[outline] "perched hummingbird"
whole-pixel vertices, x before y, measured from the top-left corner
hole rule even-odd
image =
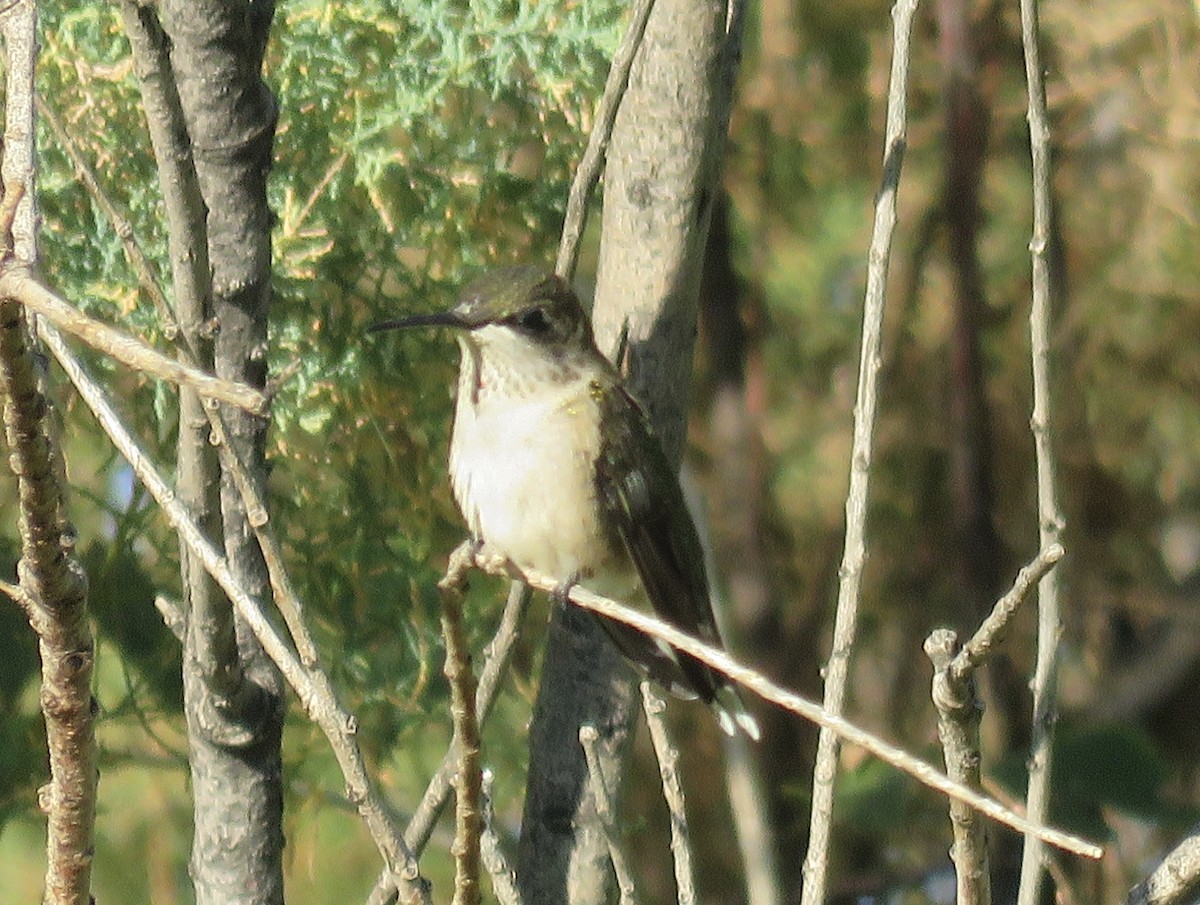
[[[526,266],[493,271],[468,286],[450,311],[390,320],[370,327],[371,332],[422,326],[441,326],[455,329],[462,354],[448,466],[453,493],[474,538],[519,567],[561,578],[565,587],[578,580],[597,593],[636,606],[648,603],[660,618],[712,645],[721,646],[710,600],[702,547],[675,474],[643,411],[623,386],[619,373],[596,347],[588,317],[568,283],[540,266]],[[760,731],[726,677],[692,657],[625,624],[597,616],[608,635],[629,661],[680,698],[700,698],[714,707],[723,730],[732,735],[737,727],[756,740]]]

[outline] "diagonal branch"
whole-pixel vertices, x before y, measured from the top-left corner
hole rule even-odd
[[[637,0],[630,22],[614,55],[603,93],[595,114],[593,127],[570,188],[555,270],[567,283],[573,280],[578,260],[581,241],[586,226],[589,198],[598,181],[604,165],[605,155],[622,98],[625,93],[634,59],[641,44],[655,0]]]
[[[238,612],[297,695],[311,719],[321,728],[329,741],[347,784],[347,796],[358,810],[407,902],[430,903],[428,884],[419,874],[419,867],[391,818],[384,802],[370,781],[355,735],[355,720],[341,705],[326,674],[316,667],[307,667],[267,617],[259,601],[247,593],[234,578],[224,558],[206,538],[128,431],[98,385],[89,377],[60,336],[52,327],[42,326],[43,338],[91,411],[163,511],[184,542],[233,603]]]
[[[677,890],[676,899],[678,905],[696,905],[696,894],[690,835],[687,822],[684,795],[678,769],[679,752],[668,736],[664,714],[666,702],[658,690],[648,682],[642,681],[641,688],[644,711],[659,767],[664,797],[670,818],[671,848],[674,864]]]
[[[981,761],[979,729],[983,708],[974,679],[975,673],[992,655],[1011,618],[1039,580],[1047,574],[1064,554],[1061,546],[1055,545],[1040,552],[1034,561],[1020,571],[1011,590],[1000,599],[967,644],[960,649],[956,633],[949,629],[936,629],[926,640],[924,648],[934,667],[932,698],[938,713],[938,730],[948,776],[974,789],[981,789]],[[956,905],[991,905],[991,891],[985,831],[976,811],[954,800],[949,806],[954,838],[951,854],[955,867],[957,886]]]
[[[217,447],[225,473],[231,477],[242,500],[247,514],[247,520],[259,545],[267,571],[276,608],[280,611],[302,663],[307,667],[316,667],[319,662],[316,644],[305,622],[303,604],[291,581],[285,565],[281,546],[270,522],[264,493],[232,444],[227,442],[228,432],[223,415],[216,406],[204,406],[214,443]]]
[[[1013,616],[1035,586],[1047,576],[1065,554],[1061,544],[1053,543],[1040,551],[1033,561],[1020,570],[1011,589],[995,605],[992,611],[948,666],[951,681],[957,683],[966,682],[976,670],[990,659]]]
[[[588,723],[579,728],[579,742],[584,752],[588,771],[589,783],[596,801],[596,812],[608,849],[618,887],[620,905],[638,905],[636,885],[622,842],[616,820],[615,806],[605,776],[597,746],[599,735],[596,729]]]
[[[19,301],[34,314],[43,317],[57,328],[75,336],[91,346],[134,370],[192,389],[200,396],[220,400],[257,415],[266,415],[269,405],[266,395],[247,385],[216,377],[190,364],[168,357],[135,337],[107,324],[87,316],[52,292],[24,268],[7,268],[0,277],[0,294]]]
[[[178,331],[170,304],[155,272],[154,266],[138,241],[132,223],[103,188],[99,178],[57,113],[38,93],[35,97],[38,112],[48,124],[71,161],[77,176],[111,224],[122,242],[126,256],[134,270],[143,289],[150,297],[164,325],[164,331],[169,338],[174,339]]]
[[[36,625],[35,621],[38,617],[38,606],[34,597],[19,584],[15,584],[5,581],[0,581],[0,592],[9,598],[21,608],[32,625]]]
[[[481,843],[481,854],[482,860],[490,875],[494,894],[500,905],[522,905],[520,894],[517,888],[515,875],[503,850],[499,836],[493,826],[494,821],[491,800],[490,784],[492,777],[491,771],[483,771],[483,833]]]
[[[1184,905],[1194,901],[1200,890],[1200,826],[1192,828],[1188,836],[1169,853],[1149,876],[1131,890],[1125,905]]]
[[[843,741],[855,744],[882,761],[906,773],[926,786],[967,804],[993,819],[1022,833],[1031,834],[1056,847],[1096,860],[1104,854],[1101,847],[1078,837],[1031,821],[989,797],[952,780],[925,762],[854,724],[840,715],[830,713],[820,705],[775,684],[755,670],[740,663],[726,652],[685,634],[669,624],[575,584],[569,591],[568,598],[579,607],[621,622],[664,641],[728,676],[762,698],[804,718],[835,734]],[[521,578],[532,587],[549,592],[561,591],[561,582],[549,576],[531,571],[520,572],[500,557],[488,554],[476,555],[475,566],[491,574]]]

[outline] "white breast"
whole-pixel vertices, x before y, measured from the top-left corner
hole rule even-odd
[[[598,524],[594,480],[594,456],[599,447],[599,413],[586,379],[580,378],[549,392],[510,394],[492,385],[476,395],[460,391],[450,451],[450,470],[454,494],[473,535],[510,558],[518,567],[534,569],[562,579],[593,574],[608,557],[608,546]]]

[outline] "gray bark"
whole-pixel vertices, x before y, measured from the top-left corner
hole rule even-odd
[[[136,0],[122,0],[121,11],[140,82],[143,106],[156,158],[168,229],[168,245],[180,359],[211,372],[213,365],[212,334],[206,327],[211,318],[210,274],[206,236],[206,214],[169,56],[169,43],[153,6],[141,6]],[[188,712],[235,712],[243,708],[234,698],[245,686],[237,651],[232,608],[182,539],[180,547],[182,597],[185,605],[184,656],[185,707]],[[219,468],[217,452],[208,441],[209,426],[198,394],[181,386],[176,472],[178,498],[209,538],[219,532]]]
[[[605,198],[594,323],[599,347],[610,352],[627,325],[629,387],[646,407],[672,461],[682,460],[703,251],[722,153],[737,57],[737,27],[726,38],[726,3],[659,0],[650,18],[614,128],[605,177]],[[594,618],[571,607],[556,607],[552,616],[546,658],[530,736],[530,766],[518,859],[519,884],[525,905],[605,902],[613,889],[609,857],[587,781],[587,764],[578,740],[579,727],[590,723],[599,733],[597,748],[609,788],[619,788],[628,742],[636,718],[635,675],[612,648]]]
[[[1173,851],[1168,853],[1150,875],[1130,891],[1125,905],[1184,905],[1195,900],[1200,891],[1200,826],[1195,826]]]
[[[179,311],[183,335],[204,364],[212,363],[218,375],[260,387],[265,383],[266,321],[270,267],[270,217],[264,193],[275,123],[275,104],[260,75],[262,55],[273,14],[271,3],[165,2],[162,7],[178,112],[193,163],[167,191],[183,191],[187,204],[185,242],[176,267],[177,286],[202,280],[203,284],[179,295],[201,305]],[[195,822],[191,868],[198,903],[283,903],[281,737],[284,706],[281,679],[254,636],[185,555],[189,618],[185,648],[185,704],[188,716]],[[223,536],[226,558],[240,585],[262,600],[269,589],[262,560],[231,477],[221,475],[218,494],[206,416],[193,398],[181,400],[181,483],[196,481],[199,487],[191,503],[213,534]],[[261,486],[264,482],[263,439],[266,422],[227,407],[223,412],[230,444]],[[196,225],[196,190],[202,200],[203,224]]]

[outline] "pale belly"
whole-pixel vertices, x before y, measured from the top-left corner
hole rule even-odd
[[[594,452],[599,448],[598,412],[585,384],[556,395],[532,401],[484,399],[477,406],[464,401],[457,409],[450,455],[450,471],[455,496],[473,535],[514,562],[519,568],[540,571],[560,580],[585,578],[616,569],[624,573],[624,554],[614,557],[598,521],[594,477]]]

